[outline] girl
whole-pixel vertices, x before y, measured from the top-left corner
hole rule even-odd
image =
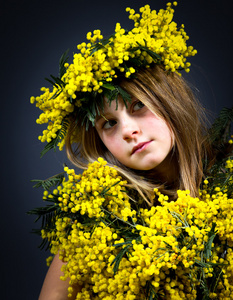
[[[203,130],[199,116],[202,111],[201,107],[195,100],[190,89],[178,74],[167,74],[161,67],[155,66],[149,69],[144,69],[137,73],[137,78],[121,82],[120,86],[131,95],[132,100],[126,107],[121,97],[109,104],[106,99],[103,111],[97,116],[94,127],[90,126],[88,131],[80,124],[74,120],[69,129],[66,142],[68,157],[76,167],[82,168],[84,159],[88,162],[92,162],[102,156],[112,167],[117,166],[117,170],[130,182],[132,187],[141,193],[148,204],[153,205],[153,196],[155,186],[175,198],[177,189],[190,190],[193,196],[197,196],[200,183],[203,175],[202,161],[205,150]],[[60,270],[62,262],[56,256],[50,269],[41,292],[40,300],[45,299],[66,299],[67,287],[64,282],[64,291],[58,278],[62,275]],[[77,147],[72,146],[71,139],[74,131],[79,133],[77,141]]]
[[[191,197],[198,197],[201,181],[203,177],[203,161],[210,160],[211,152],[207,142],[206,130],[203,124],[203,110],[201,106],[195,99],[191,90],[177,71],[181,67],[187,70],[190,65],[186,61],[186,57],[195,54],[194,49],[186,47],[186,35],[182,27],[178,33],[175,22],[171,22],[173,13],[172,5],[168,4],[166,10],[161,10],[158,15],[146,6],[140,10],[142,14],[142,20],[129,9],[131,19],[135,20],[135,28],[130,32],[126,32],[117,24],[115,36],[101,43],[96,41],[102,38],[99,31],[95,31],[93,37],[89,34],[90,45],[82,44],[78,47],[82,54],[74,56],[74,63],[69,66],[64,57],[61,59],[63,71],[59,79],[55,79],[54,89],[51,93],[43,88],[45,94],[31,101],[37,101],[38,105],[44,112],[39,119],[39,123],[47,122],[49,118],[55,123],[50,123],[41,140],[48,140],[48,150],[59,142],[61,148],[65,140],[68,158],[78,168],[87,169],[88,163],[94,163],[100,156],[106,161],[110,167],[115,168],[122,179],[128,182],[124,185],[138,193],[144,202],[138,202],[136,197],[130,196],[133,202],[140,203],[142,208],[155,206],[160,203],[154,196],[155,190],[168,196],[171,201],[177,199],[177,190],[188,190]],[[43,285],[39,300],[56,299],[79,299],[82,286],[77,283],[77,277],[61,281],[60,278],[66,265],[68,254],[64,256],[67,246],[61,256],[66,259],[66,263],[61,260],[58,253],[53,260]],[[175,44],[174,40],[178,35],[179,43],[174,53]],[[70,209],[77,209],[71,204],[64,212]],[[79,220],[73,219],[71,227]],[[83,192],[77,192],[75,196],[79,197]],[[86,68],[86,72],[80,73],[82,68]],[[172,292],[167,299],[172,299]],[[90,187],[85,191],[89,194]],[[159,43],[154,46],[154,40]],[[55,197],[55,191],[51,197]]]

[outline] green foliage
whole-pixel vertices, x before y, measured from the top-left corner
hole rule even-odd
[[[119,86],[107,83],[102,86],[105,90],[105,92],[104,93],[107,98],[107,102],[108,102],[110,106],[113,100],[116,100],[116,111],[118,108],[118,96],[121,96],[126,107],[127,109],[128,105],[128,101],[130,104],[132,100],[130,95],[124,90]]]
[[[56,216],[60,215],[62,213],[59,205],[58,196],[51,193],[51,197],[45,200],[47,202],[51,202],[45,206],[36,208],[27,212],[27,214],[32,215],[36,215],[37,217],[34,222],[38,222],[41,218],[41,228],[40,230],[33,230],[33,233],[40,235],[41,235],[41,229],[51,232],[55,227],[55,222]],[[30,180],[35,183],[37,183],[32,187],[37,188],[38,188],[42,187],[45,191],[49,191],[52,187],[54,188],[62,183],[63,180],[65,176],[65,172],[62,172],[44,180]],[[42,243],[39,246],[40,249],[44,249],[46,246],[47,251],[50,247],[50,241],[47,240],[49,239],[43,239]]]
[[[58,143],[62,141],[66,135],[69,124],[69,123],[68,119],[64,118],[61,124],[62,128],[58,130],[56,138],[52,139],[49,143],[48,142],[42,151],[41,152],[41,156],[39,157],[43,157],[49,150],[54,149],[55,152],[58,144]]]
[[[91,93],[84,95],[82,94],[84,93],[79,93],[77,96],[80,100],[82,102],[82,106],[76,111],[76,119],[78,120],[82,120],[81,125],[81,126],[85,126],[87,132],[89,127],[90,124],[95,125],[95,121],[97,116],[104,112],[104,97],[106,97],[109,104],[110,105],[113,100],[117,100],[118,96],[121,96],[127,108],[127,102],[131,102],[131,98],[129,94],[118,85],[114,85],[110,83],[106,82],[102,85],[103,92],[100,94],[96,92]]]
[[[120,250],[111,264],[112,265],[114,264],[113,270],[114,272],[114,276],[117,272],[119,267],[119,265],[123,257],[128,251],[130,247],[132,247],[131,241],[127,243],[122,243],[127,245],[125,246]],[[113,246],[117,247],[121,247],[122,245],[123,244],[120,244],[116,245]]]
[[[151,300],[158,300],[163,298],[159,298],[163,296],[164,295],[161,295],[155,292],[154,288],[150,281],[147,281],[146,286],[146,291],[145,289],[146,295],[146,299]]]
[[[33,188],[37,188],[42,187],[44,190],[49,191],[51,187],[53,187],[61,184],[65,176],[65,172],[61,172],[61,173],[55,175],[50,177],[50,178],[43,180],[39,180],[35,179],[30,181],[36,183],[33,187]]]
[[[69,49],[67,49],[63,54],[60,59],[59,64],[59,78],[61,79],[65,73],[66,71],[66,69],[64,65],[68,62],[69,57],[68,55]]]
[[[233,121],[233,107],[231,108],[223,108],[220,113],[218,118],[216,118],[216,119],[212,125],[209,132],[210,134],[210,140],[212,144],[216,146],[219,145],[223,144],[227,142],[229,138],[231,130],[231,124]]]
[[[141,52],[145,52],[149,55],[151,56],[155,63],[158,63],[162,61],[162,57],[153,51],[151,50],[147,47],[147,43],[146,40],[144,40],[145,44],[145,46],[143,46],[139,43],[137,41],[138,46],[136,47],[132,47],[130,50],[130,52],[134,53],[135,51],[140,50]],[[141,61],[140,65],[148,64],[146,60],[142,61]],[[140,62],[139,58],[138,61],[139,62]]]
[[[39,230],[33,230],[33,233],[40,235],[41,235],[41,231],[42,229],[46,231],[51,232],[55,229],[55,224],[56,216],[58,216],[61,214],[61,210],[57,203],[52,204],[44,206],[45,207],[39,207],[35,209],[28,211],[27,214],[32,215],[36,215],[37,217],[34,222],[38,222],[41,218],[41,229]],[[39,246],[40,249],[44,249],[46,246],[46,250],[48,250],[51,246],[50,242],[46,237]],[[50,201],[55,201],[54,199],[52,200],[50,198]]]
[[[230,179],[233,175],[233,173],[226,169],[226,162],[229,158],[233,158],[233,145],[228,143],[229,139],[230,141],[232,128],[231,127],[233,119],[233,107],[231,108],[223,108],[218,116],[209,130],[209,139],[210,145],[214,155],[215,156],[211,159],[215,161],[213,163],[210,161],[204,161],[204,173],[209,182],[209,192],[212,193],[216,187],[220,187],[221,191],[227,191],[228,195],[233,195],[233,186],[230,181]]]
[[[51,79],[49,78],[45,78],[45,80],[49,82],[53,86],[57,88],[57,90],[54,94],[50,99],[54,99],[60,95],[62,91],[66,84],[62,79],[62,77],[65,73],[66,72],[65,63],[67,63],[69,57],[68,56],[69,49],[64,52],[59,61],[59,70],[58,77],[51,75],[50,74]]]
[[[51,79],[47,78],[44,79],[46,80],[50,83],[55,87],[59,89],[60,87],[61,89],[66,85],[64,81],[61,80],[62,77],[65,73],[66,72],[65,63],[67,63],[69,56],[68,58],[68,53],[69,49],[64,52],[59,61],[59,70],[58,77],[51,75],[50,74]]]
[[[205,245],[204,252],[204,256],[207,260],[208,259],[212,256],[211,255],[212,244],[217,233],[216,229],[215,231],[216,225],[216,223],[214,223],[213,222],[212,227],[208,234],[208,240]]]

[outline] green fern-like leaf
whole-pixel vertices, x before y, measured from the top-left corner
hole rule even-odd
[[[60,207],[55,204],[51,204],[51,205],[44,206],[42,207],[38,207],[34,209],[27,212],[27,214],[32,215],[37,215],[37,217],[35,221],[36,222],[42,217],[44,216],[45,218],[51,213],[58,210],[59,211],[60,211]],[[44,224],[48,223],[46,222],[48,221],[44,220],[42,222],[42,227],[44,227]]]
[[[231,122],[233,122],[233,107],[231,108],[223,108],[220,113],[218,118],[216,118],[216,119],[209,131],[210,135],[210,139],[213,144],[216,143],[226,143],[229,138],[231,127]]]
[[[67,119],[63,119],[62,123],[61,124],[62,127],[61,128],[57,133],[57,134],[56,138],[52,139],[49,143],[48,142],[42,151],[40,157],[43,157],[49,150],[54,149],[55,152],[57,147],[57,146],[59,142],[61,142],[64,138],[66,134],[69,125],[69,121]]]
[[[66,69],[64,65],[68,62],[69,57],[68,55],[69,49],[67,49],[63,54],[60,59],[59,64],[59,78],[61,79],[65,73],[66,71]]]
[[[117,100],[118,100],[118,96],[122,96],[121,97],[123,100],[126,107],[126,108],[128,107],[128,103],[131,103],[132,100],[130,95],[124,90],[119,86],[118,85],[114,85],[107,83],[105,85],[104,83],[102,87],[104,90],[104,95],[107,97],[109,105],[111,105],[111,102],[114,100],[116,100],[116,109],[118,109],[118,105]]]
[[[65,64],[66,63],[67,63],[69,56],[68,58],[68,53],[69,49],[64,52],[59,61],[59,70],[58,77],[51,75],[50,74],[51,79],[49,78],[45,78],[45,80],[49,82],[53,86],[57,88],[57,90],[54,94],[50,99],[55,99],[62,91],[66,84],[62,79],[62,78],[66,71]]]
[[[36,188],[42,187],[44,190],[49,191],[51,187],[60,185],[62,182],[64,178],[65,174],[65,172],[64,172],[57,174],[47,179],[43,180],[39,180],[35,179],[30,181],[36,183],[33,187]]]
[[[217,233],[216,229],[215,231],[216,225],[217,224],[213,222],[212,227],[208,234],[208,240],[206,244],[205,245],[204,252],[204,256],[207,260],[208,259],[212,256],[211,255],[212,244]]]
[[[209,182],[209,186],[208,191],[211,195],[214,191],[215,187],[221,187],[222,190],[227,191],[228,195],[232,195],[233,191],[233,187],[230,181],[233,172],[226,168],[226,162],[228,158],[233,158],[233,146],[227,141],[230,139],[231,131],[231,127],[233,120],[233,107],[231,108],[223,108],[210,129],[209,130],[209,139],[214,156],[210,164],[207,158],[204,162],[204,173]]]
[[[39,207],[35,209],[28,211],[27,214],[32,215],[36,215],[37,217],[34,222],[39,222],[37,221],[41,220],[41,224],[40,229],[37,229],[33,231],[33,233],[41,235],[41,231],[42,229],[45,231],[51,232],[51,231],[55,230],[56,226],[55,223],[57,219],[61,214],[62,212],[60,207],[58,204],[58,197],[54,195],[54,197],[49,199],[48,201],[53,203],[43,207]],[[51,244],[51,240],[50,242],[46,237],[39,246],[40,249],[44,249],[46,246],[46,250],[50,248]]]
[[[111,264],[112,265],[114,264],[113,270],[114,272],[114,276],[117,273],[121,260],[125,254],[131,246],[131,242],[130,244],[126,246],[122,249],[119,252]]]
[[[91,50],[90,56],[91,55],[100,49],[104,48],[105,46],[105,45],[109,44],[109,43],[110,38],[112,38],[116,35],[114,34],[111,35],[107,38],[101,40],[101,42],[96,43],[92,45]]]
[[[146,294],[146,299],[151,300],[156,300],[161,299],[159,298],[160,294],[156,293],[154,288],[150,281],[147,281],[145,292]]]

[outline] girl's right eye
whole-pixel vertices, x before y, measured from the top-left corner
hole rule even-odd
[[[109,120],[105,122],[102,128],[105,129],[109,129],[113,127],[117,122],[114,120]]]
[[[136,104],[133,105],[133,111],[137,111],[143,108],[144,107],[145,107],[144,103],[140,102],[142,101],[138,101],[134,103]]]

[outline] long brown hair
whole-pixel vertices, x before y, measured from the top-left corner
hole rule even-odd
[[[176,163],[177,173],[177,177],[172,186],[167,186],[157,178],[152,179],[146,176],[146,172],[142,173],[128,168],[121,164],[107,149],[100,139],[95,128],[90,126],[88,133],[78,120],[72,120],[71,124],[67,137],[66,146],[68,157],[78,168],[86,168],[88,162],[92,162],[101,156],[112,166],[116,166],[119,172],[128,180],[129,184],[133,187],[146,199],[148,203],[152,204],[152,200],[153,189],[157,187],[164,193],[175,196],[177,189],[181,189],[190,190],[191,196],[197,196],[199,187],[203,174],[202,160],[205,154],[205,133],[203,123],[203,110],[201,106],[195,98],[191,90],[182,77],[175,73],[169,74],[157,65],[152,68],[144,69],[137,73],[135,79],[127,80],[122,81],[120,85],[124,89],[132,96],[144,103],[150,110],[164,119],[167,123],[174,135],[174,146],[172,152],[172,162]],[[76,134],[75,138],[78,142],[72,146],[72,135]]]

